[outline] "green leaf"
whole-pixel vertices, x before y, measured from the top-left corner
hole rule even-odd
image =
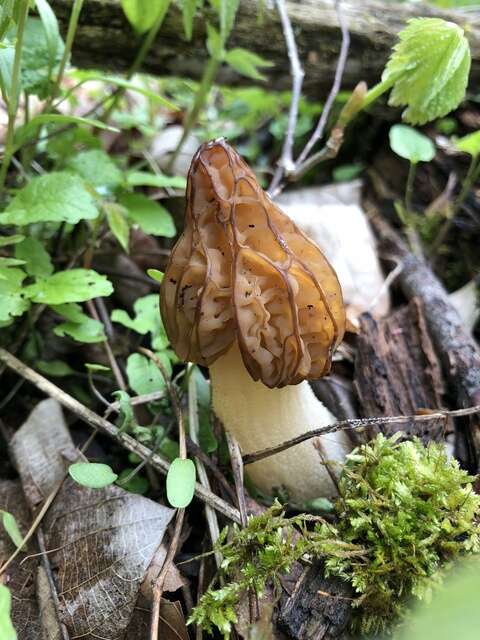
[[[162,329],[159,307],[159,298],[158,294],[151,294],[135,300],[134,307],[135,316],[133,320],[125,310],[114,310],[111,315],[112,321],[120,324],[142,335],[146,335],[149,332],[156,336]]]
[[[177,458],[172,462],[167,475],[166,484],[167,498],[169,502],[173,507],[180,508],[184,508],[188,506],[193,499],[195,488],[196,475],[195,466],[192,460]]]
[[[135,423],[133,408],[130,401],[130,397],[128,393],[122,390],[118,390],[112,393],[112,394],[120,404],[120,422],[119,429],[123,431],[127,430],[131,425]]]
[[[104,341],[106,338],[103,325],[100,321],[94,319],[86,315],[78,304],[72,303],[66,304],[50,305],[53,310],[68,321],[55,327],[54,334],[63,337],[67,335],[78,342],[87,343],[95,343]]]
[[[100,463],[79,462],[70,465],[68,471],[74,481],[83,486],[94,489],[98,489],[103,488],[112,484],[116,481],[118,477],[108,465]]]
[[[211,57],[219,61],[223,60],[225,54],[224,43],[220,34],[207,20],[206,26],[207,30],[207,49]]]
[[[407,106],[401,117],[411,124],[422,124],[447,114],[458,106],[465,96],[471,60],[469,45],[462,28],[454,23],[437,18],[414,18],[409,21],[407,26],[399,35],[399,41],[393,51],[382,77],[382,83],[392,83],[389,104],[393,106]]]
[[[26,297],[22,283],[26,276],[25,272],[20,269],[14,268],[5,268],[0,271],[2,277],[0,280],[0,297],[1,301],[0,310],[0,322],[5,322],[10,320],[14,317],[22,315],[30,306],[30,302]]]
[[[35,116],[25,125],[17,128],[15,132],[15,136],[14,140],[16,149],[35,137],[39,127],[45,124],[72,124],[90,127],[94,127],[100,129],[114,132],[118,132],[119,130],[98,120],[90,118],[70,115],[56,114],[40,114]]]
[[[18,192],[7,208],[5,213],[0,215],[0,224],[13,224],[21,226],[37,222],[68,222],[74,224],[83,219],[93,219],[97,217],[98,211],[94,198],[86,188],[84,182],[80,177],[64,172],[53,172],[33,179]]]
[[[53,31],[47,33],[42,22],[39,18],[29,18],[26,23],[21,56],[21,89],[42,99],[47,98],[52,88],[51,81],[52,75],[56,73],[64,50],[64,43],[59,35],[58,39],[55,57],[51,60],[51,53],[53,49]]]
[[[124,213],[125,212],[124,208],[116,203],[111,202],[107,202],[103,205],[106,212],[107,220],[110,230],[121,246],[124,250],[124,251],[128,253],[130,228]]]
[[[2,510],[1,512],[2,516],[2,521],[3,527],[16,547],[20,549],[23,545],[23,536],[21,533],[16,520],[14,516],[10,513]]]
[[[144,232],[148,234],[166,237],[174,237],[176,233],[175,226],[171,215],[164,207],[142,194],[131,193],[121,195],[119,201],[127,211],[130,220],[138,225]]]
[[[230,34],[234,24],[236,14],[239,6],[240,0],[220,0],[219,12],[220,24],[220,31],[224,44],[226,41]]]
[[[132,493],[143,495],[148,492],[150,486],[148,479],[134,472],[135,470],[131,468],[125,468],[120,474],[116,483],[124,489]]]
[[[0,88],[3,96],[7,101],[11,99],[12,74],[15,51],[14,46],[8,45],[5,47],[0,48]]]
[[[188,41],[190,41],[192,37],[193,24],[193,20],[196,12],[197,4],[197,0],[182,0],[182,17],[185,36]]]
[[[89,371],[93,373],[98,372],[109,372],[111,371],[110,367],[95,363],[85,363],[85,368]]]
[[[80,152],[72,157],[68,160],[65,168],[79,175],[95,188],[103,187],[110,191],[114,191],[123,182],[123,176],[122,172],[113,161],[103,150],[96,149]]]
[[[186,188],[186,179],[180,176],[168,176],[161,174],[156,174],[140,171],[130,171],[127,175],[127,184],[130,186],[146,186],[162,188],[175,188],[185,190]]]
[[[17,640],[17,635],[11,620],[11,595],[9,589],[4,584],[0,583],[0,637],[4,640]]]
[[[8,258],[0,256],[0,276],[2,279],[6,279],[5,276],[1,275],[4,269],[8,267],[25,265],[25,261],[20,259],[10,258]]]
[[[46,43],[49,56],[49,64],[53,67],[56,58],[59,45],[62,41],[60,35],[58,23],[55,14],[46,0],[34,0],[39,13],[45,32]]]
[[[51,275],[54,269],[49,253],[45,249],[43,243],[33,237],[27,237],[19,244],[15,245],[15,258],[25,261],[25,270],[29,275],[36,278],[45,278]]]
[[[253,79],[265,81],[267,78],[258,71],[258,67],[271,67],[272,63],[254,53],[242,48],[235,48],[228,51],[225,56],[225,62],[237,72],[245,76]]]
[[[10,26],[14,19],[14,12],[16,3],[15,0],[3,0],[0,4],[0,42],[2,41]]]
[[[470,154],[473,157],[477,157],[480,153],[480,130],[479,130],[456,140],[454,144],[455,144],[456,148],[463,152]]]
[[[151,360],[140,354],[134,353],[128,357],[126,370],[130,388],[138,395],[148,394],[163,389],[165,386],[164,378],[155,364]],[[171,368],[168,357],[162,357],[162,354],[158,354],[162,359],[164,365],[171,374]]]
[[[36,360],[36,368],[41,372],[47,375],[55,377],[63,377],[75,374],[76,372],[66,363],[60,360],[52,360],[48,361],[42,360]]]
[[[155,23],[161,14],[165,15],[171,0],[121,0],[121,4],[124,12],[128,20],[137,32],[141,34],[149,30]]]
[[[350,181],[356,178],[362,172],[363,168],[363,164],[357,163],[359,164],[349,164],[341,165],[333,169],[332,175],[334,182],[341,182]]]
[[[426,136],[417,131],[413,128],[406,125],[397,124],[392,126],[389,133],[390,145],[393,151],[399,156],[408,160],[413,164],[420,162],[429,162],[435,157],[435,146],[431,140]]]
[[[146,270],[149,277],[158,282],[161,283],[163,279],[164,275],[164,273],[159,270],[152,268]]]
[[[25,236],[20,234],[16,234],[14,235],[4,236],[0,236],[0,247],[8,246],[9,245],[16,244],[23,241],[25,238]]]
[[[96,297],[109,296],[113,291],[113,287],[106,277],[93,270],[77,268],[66,271],[57,272],[48,278],[41,280],[25,288],[25,294],[35,302],[40,303],[55,305],[73,302],[81,302],[92,299]]]

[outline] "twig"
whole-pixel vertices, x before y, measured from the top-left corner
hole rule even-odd
[[[275,0],[281,22],[290,62],[290,71],[292,78],[292,95],[289,112],[287,131],[283,145],[281,157],[269,188],[269,192],[274,192],[278,186],[284,174],[287,174],[295,168],[295,164],[293,160],[293,148],[295,131],[298,117],[298,109],[304,77],[304,71],[301,65],[295,38],[284,0]]]
[[[362,430],[372,425],[378,425],[395,423],[402,424],[413,422],[417,423],[443,419],[447,417],[460,417],[480,413],[480,404],[469,408],[454,410],[434,410],[430,413],[421,415],[372,417],[356,419],[348,419],[329,425],[308,431],[278,445],[244,455],[243,460],[244,465],[249,464],[276,454],[312,438],[336,432],[340,430],[353,429]]]
[[[197,393],[195,377],[192,375],[193,369],[190,364],[188,379],[188,397],[189,419],[189,431],[191,440],[198,446],[199,444],[199,426]],[[207,504],[205,508],[206,517],[213,548],[219,537],[220,531],[218,521],[215,511]],[[204,463],[200,458],[195,457],[195,462],[200,483],[210,491],[210,484]],[[222,556],[217,550],[214,555],[217,567],[220,568]],[[241,518],[242,513],[240,509]]]
[[[152,454],[151,450],[126,433],[122,433],[115,425],[100,416],[85,406],[40,374],[35,371],[4,349],[0,347],[0,361],[4,363],[12,370],[33,384],[47,395],[54,398],[63,406],[88,424],[98,429],[118,442],[129,451],[136,454],[143,459],[148,459],[150,464],[165,475],[170,467],[170,463],[158,454]],[[238,510],[213,493],[207,490],[198,483],[195,484],[195,492],[198,498],[207,503],[234,522],[240,523],[240,515]]]

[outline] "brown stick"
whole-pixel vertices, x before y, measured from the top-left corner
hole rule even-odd
[[[54,398],[64,407],[76,415],[86,423],[97,428],[104,433],[114,439],[131,452],[135,453],[165,475],[170,467],[169,462],[143,445],[128,434],[122,432],[113,424],[89,409],[44,377],[26,365],[3,348],[0,348],[0,362],[6,363],[7,367],[33,384],[47,395]],[[233,507],[213,493],[196,483],[195,490],[197,497],[211,506],[234,522],[240,523],[240,515],[237,509]]]

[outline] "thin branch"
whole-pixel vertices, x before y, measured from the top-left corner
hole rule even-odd
[[[294,136],[298,118],[298,109],[304,77],[304,72],[300,60],[293,30],[286,6],[284,0],[275,0],[281,23],[290,63],[290,71],[292,78],[292,96],[289,113],[287,130],[280,159],[269,189],[270,192],[274,192],[282,179],[284,174],[292,171],[295,167],[293,159],[293,152]]]
[[[95,427],[118,442],[122,446],[131,452],[136,454],[143,459],[148,459],[149,463],[163,474],[167,473],[170,467],[170,463],[158,454],[152,453],[152,451],[129,435],[120,431],[115,425],[100,416],[85,406],[40,374],[35,371],[4,349],[0,347],[0,361],[13,371],[30,382],[47,395],[54,398],[63,406],[89,425]],[[195,491],[198,498],[207,503],[234,522],[240,523],[240,515],[238,510],[210,491],[206,490],[203,486],[196,482]]]
[[[480,413],[480,404],[469,408],[454,410],[443,410],[439,409],[427,414],[404,416],[394,416],[374,417],[355,419],[346,419],[333,424],[308,431],[278,445],[247,454],[243,456],[243,461],[244,465],[253,463],[281,452],[307,440],[342,430],[353,429],[361,431],[370,426],[395,423],[400,424],[404,424],[412,422],[417,423],[443,419],[447,417],[460,417]]]
[[[336,97],[340,89],[348,54],[350,43],[350,35],[340,7],[341,0],[336,0],[335,4],[335,8],[341,31],[342,38],[340,51],[335,72],[334,81],[331,89],[326,101],[315,130],[296,162],[296,170],[298,171],[307,158],[311,150],[318,140],[323,137],[325,127],[332,107]]]

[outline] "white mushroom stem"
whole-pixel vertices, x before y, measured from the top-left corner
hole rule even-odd
[[[271,390],[261,382],[252,380],[244,365],[237,344],[210,366],[213,409],[225,427],[237,440],[243,453],[249,453],[281,443],[307,431],[334,423],[336,419],[315,396],[308,382]],[[285,451],[247,466],[246,472],[258,489],[269,495],[277,488],[285,488],[292,501],[301,502],[318,497],[329,497],[338,494],[332,475],[338,477],[345,457],[353,448],[346,432],[339,431],[319,438],[308,440]]]

